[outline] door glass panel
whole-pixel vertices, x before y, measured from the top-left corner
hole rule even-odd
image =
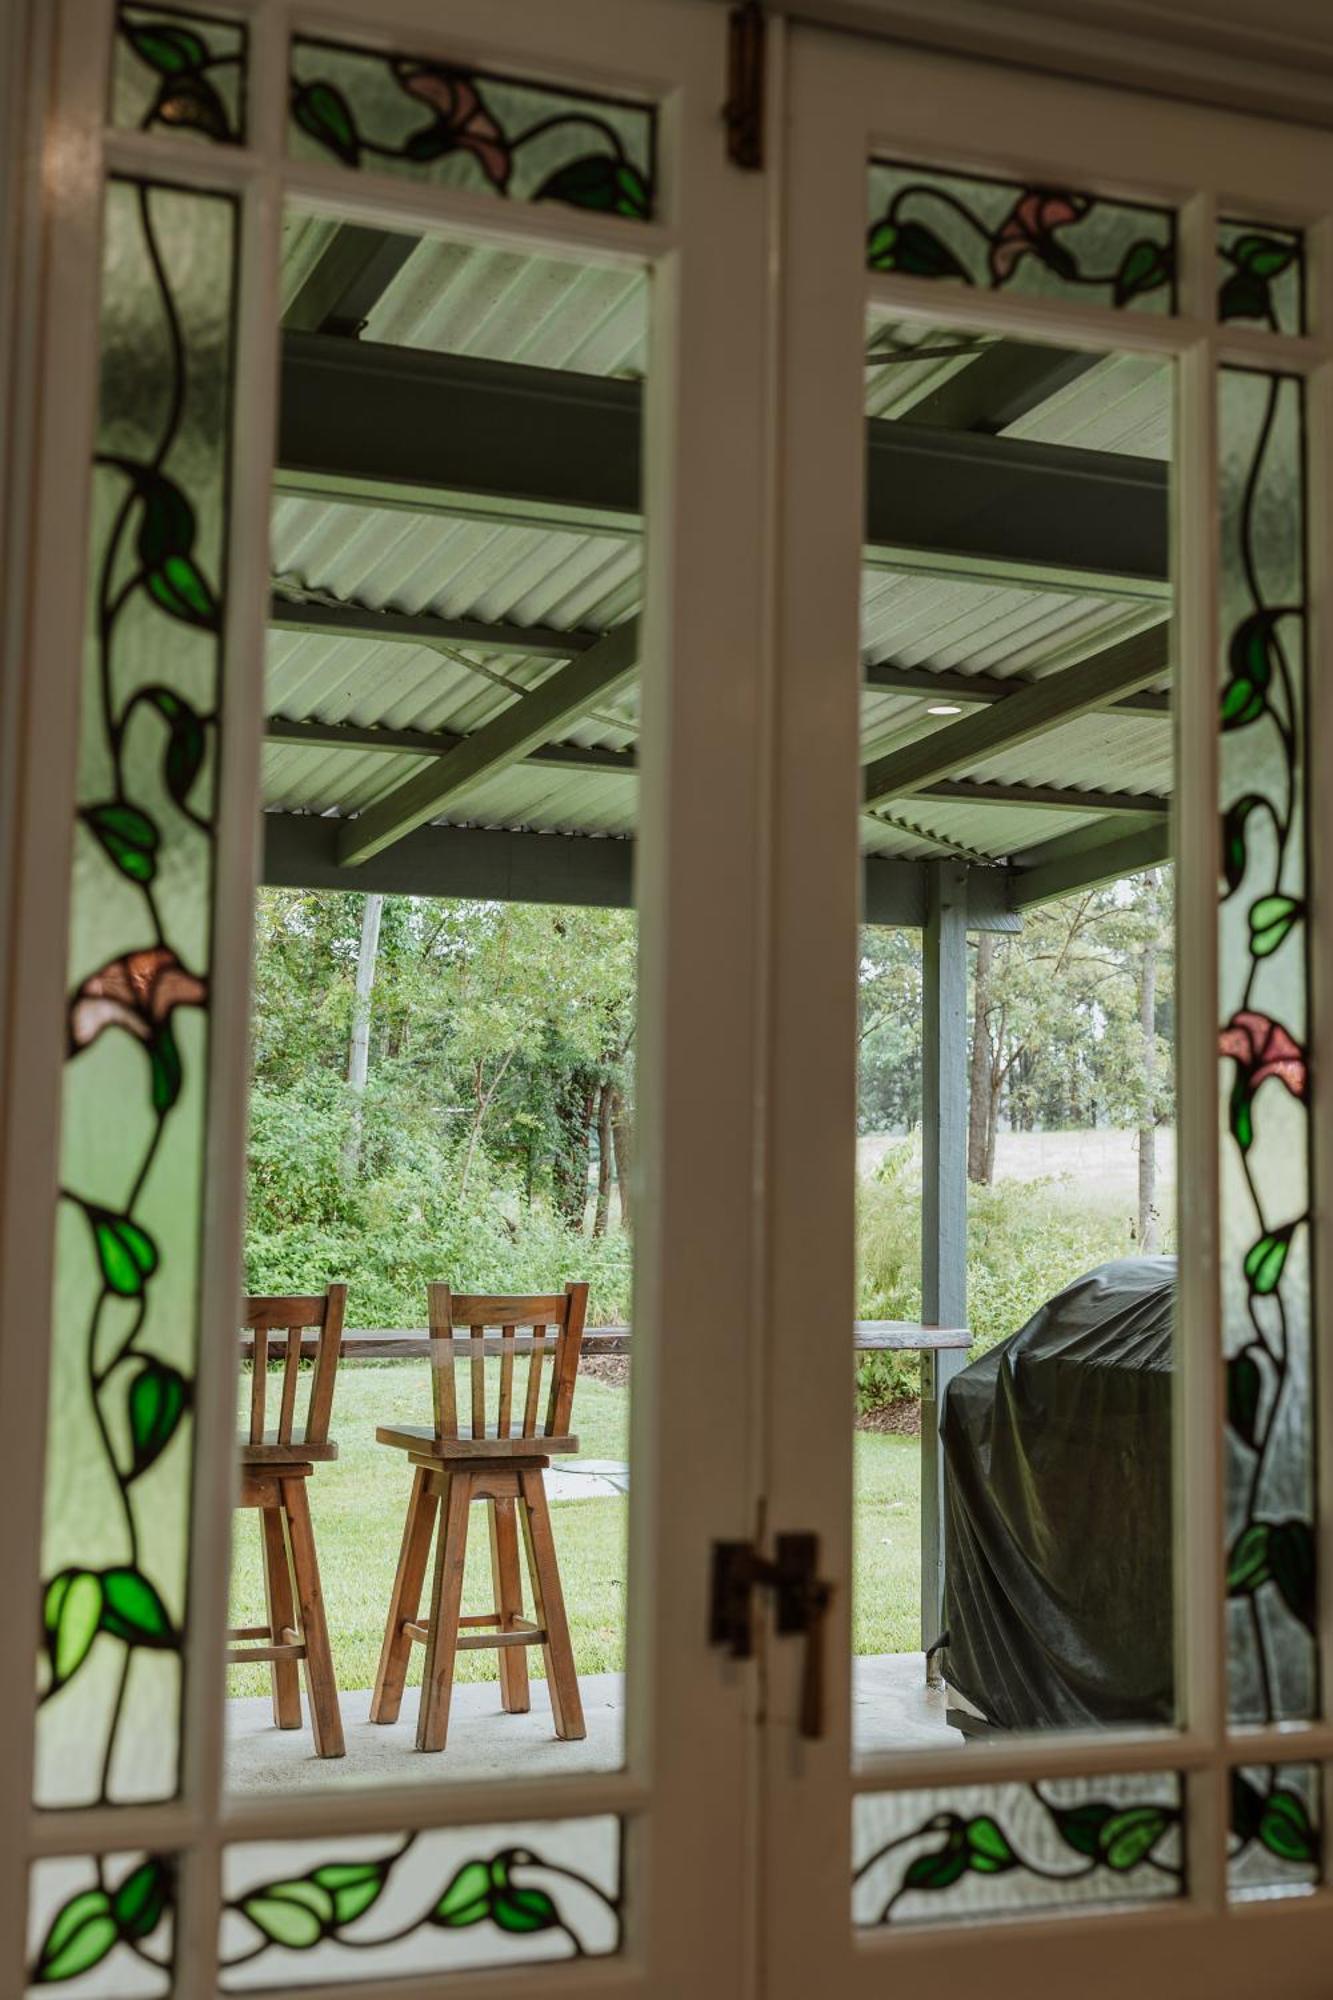
[[[869,174],[870,220],[867,253],[869,269],[1020,293],[1161,313],[1175,311],[1175,216],[1171,209],[1106,200],[1083,191],[938,172],[913,164],[875,160]]]
[[[1273,1766],[1236,1768],[1232,1773],[1228,1875],[1230,1894],[1236,1900],[1309,1891],[1319,1882],[1322,1847],[1322,1768],[1311,1764],[1286,1764]]]
[[[1220,320],[1254,323],[1275,332],[1298,335],[1305,333],[1305,240],[1303,231],[1271,225],[1223,219],[1218,232],[1219,272],[1218,313]]]
[[[75,1992],[115,2000],[146,2000],[172,1991],[176,1871],[173,1857],[140,1852],[41,1861],[30,1873],[28,1992],[43,1992],[76,1981]]]
[[[162,131],[177,137],[194,137],[217,143],[244,144],[247,34],[244,24],[193,11],[124,4],[117,9],[112,78],[111,124],[121,128]]]
[[[619,1951],[621,1930],[621,1828],[617,1818],[473,1826],[393,1837],[255,1844],[226,1852],[220,1960],[223,1992],[330,1984],[608,1955]]]
[[[1279,1721],[1314,1714],[1318,1700],[1313,1499],[1306,813],[1305,521],[1303,384],[1291,377],[1227,368],[1219,384],[1222,523],[1222,619],[1221,754],[1223,873],[1219,926],[1223,1119],[1221,1194],[1222,1287],[1227,1378],[1227,1539],[1231,1713],[1237,1721]]]
[[[876,316],[868,327],[867,532],[862,609],[863,911],[858,1172],[860,1266],[853,1720],[858,1757],[1018,1730],[1170,1723],[1174,1718],[1171,1397],[1175,1284],[1170,493],[1173,379],[1171,363],[1152,357],[1088,353]]]
[[[293,42],[290,147],[294,158],[327,160],[523,201],[552,200],[632,220],[646,220],[654,214],[655,118],[650,107],[584,93],[574,94],[417,54],[386,55],[302,36]]]
[[[50,1388],[36,1790],[46,1805],[169,1798],[177,1788],[193,1435],[191,1414],[209,1022],[210,924],[231,384],[235,208],[229,198],[116,179],[107,192],[102,315],[103,370],[93,489],[92,544],[73,887],[62,1155]]]
[[[629,1179],[633,1121],[637,942],[632,886],[639,730],[637,611],[641,600],[640,417],[646,362],[647,275],[495,246],[350,227],[292,212],[285,234],[283,343],[264,777],[264,880],[257,920],[247,1271],[252,1294],[304,1293],[347,1282],[347,1326],[332,1413],[337,1462],[316,1466],[308,1486],[347,1756],[315,1761],[304,1728],[275,1725],[276,1678],[262,1654],[230,1672],[228,1782],[238,1790],[617,1769],[623,1761],[632,1260]],[[562,1440],[545,1441],[553,1364],[510,1349],[498,1307],[474,1360],[455,1356],[455,1445],[435,1451],[426,1287],[438,1280],[458,1294],[543,1295],[589,1284],[584,1354]],[[417,1749],[446,1510],[474,1462],[493,1485],[469,1507],[466,1568],[446,1735]],[[537,1596],[541,1527],[512,1485],[541,1451],[580,1714],[554,1715],[552,1654],[537,1640],[559,1615],[547,1575]],[[252,1633],[274,1620],[256,1508],[238,1514],[231,1623]],[[415,1449],[436,1467],[414,1535],[407,1532]],[[496,1438],[492,1467],[472,1444],[486,1430]],[[241,1382],[243,1424],[254,1382],[251,1367]]]
[[[1165,1900],[1183,1894],[1186,1884],[1182,1787],[1176,1774],[1152,1774],[862,1795],[855,1800],[853,1824],[853,1918],[859,1928],[918,1923],[955,1924],[973,1917]]]

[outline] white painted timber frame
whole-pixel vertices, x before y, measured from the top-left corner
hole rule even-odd
[[[1223,1378],[1217,1327],[1217,550],[1215,380],[1221,362],[1283,368],[1310,383],[1311,741],[1329,741],[1329,403],[1333,353],[1328,261],[1333,145],[1324,134],[796,27],[786,45],[782,346],[775,783],[784,803],[774,830],[769,976],[769,1186],[765,1317],[775,1356],[764,1484],[772,1529],[816,1529],[836,1598],[829,1639],[830,1731],[817,1743],[796,1738],[800,1646],[775,1642],[768,1659],[761,1989],[769,2000],[929,1991],[936,2000],[1076,1992],[1085,2000],[1116,1994],[1326,1996],[1333,1953],[1333,1892],[1226,1908],[1226,1771],[1236,1761],[1333,1758],[1333,1726],[1226,1733],[1221,1455]],[[863,509],[863,355],[868,314],[1176,359],[1178,384],[1173,525],[1176,633],[1179,1123],[1182,1159],[1176,1437],[1179,1730],[1064,1734],[889,1756],[853,1767],[849,1712],[852,1457],[846,1377],[810,1333],[810,1274],[817,1263],[820,1323],[839,1329],[853,1313],[859,579]],[[1156,1908],[961,1925],[940,1910],[935,1927],[852,1932],[849,1909],[852,1801],[855,1793],[1163,1769],[1187,1774],[1188,1897]],[[1175,319],[992,293],[866,271],[867,162],[874,156],[1179,205],[1183,296]],[[1314,337],[1279,339],[1215,321],[1217,214],[1299,223],[1310,233]],[[1333,789],[1320,782],[1318,756],[1310,795],[1313,895],[1322,914],[1333,833]],[[1333,931],[1324,920],[1314,931],[1312,1043],[1329,1040]],[[1332,1127],[1324,1078],[1315,1114],[1315,1216],[1326,1218]],[[1331,1635],[1328,1465],[1320,1501],[1322,1650],[1326,1686]],[[1327,1297],[1330,1231],[1324,1221],[1315,1283]],[[1321,1358],[1319,1431],[1329,1435],[1328,1366]]]
[[[625,1953],[613,1960],[396,1980],[394,1993],[662,2000],[750,1991],[754,1933],[744,1892],[753,1825],[753,1681],[706,1645],[709,1543],[750,1532],[756,1480],[750,1366],[757,1236],[757,894],[763,638],[765,183],[725,165],[719,114],[728,24],[720,9],[652,1],[408,0],[223,5],[250,26],[249,142],[243,149],[103,130],[114,0],[32,0],[4,11],[16,101],[31,115],[6,145],[13,189],[0,254],[30,284],[25,315],[7,314],[11,433],[18,455],[3,550],[18,597],[5,603],[4,637],[18,752],[6,807],[3,1220],[0,1451],[7,1499],[0,1576],[10,1641],[0,1652],[0,1845],[0,1993],[22,1990],[25,1870],[33,1858],[148,1847],[182,1857],[176,1981],[179,2000],[215,1995],[220,1856],[230,1842],[613,1812],[625,1818]],[[646,398],[646,580],[639,906],[642,913],[639,1161],[627,1768],[613,1775],[482,1784],[419,1783],[228,1803],[222,1793],[223,1650],[231,1521],[252,907],[257,864],[281,212],[290,200],[336,218],[651,268],[650,382]],[[195,1507],[182,1796],[168,1805],[30,1813],[33,1700],[29,1608],[37,1606],[47,1344],[89,479],[95,422],[102,185],[112,170],[237,194],[242,232],[219,833]],[[293,28],[657,103],[661,218],[647,226],[548,204],[526,205],[285,158],[287,39]],[[332,1993],[383,1991],[382,1978],[354,1963]]]

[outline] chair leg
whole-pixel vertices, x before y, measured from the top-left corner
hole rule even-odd
[[[467,1470],[459,1470],[443,1475],[447,1489],[441,1500],[437,1549],[416,1742],[418,1751],[442,1751],[446,1745],[461,1607],[469,1512],[475,1478]]]
[[[342,1757],[345,1749],[337,1689],[326,1623],[315,1541],[309,1511],[305,1478],[283,1478],[281,1482],[300,1616],[301,1637],[304,1644],[307,1690],[316,1754],[321,1757]]]
[[[494,1498],[488,1503],[494,1602],[500,1631],[514,1631],[516,1619],[523,1615],[523,1606],[515,1504],[513,1498]],[[502,1707],[508,1713],[526,1713],[530,1707],[529,1680],[525,1647],[499,1648],[499,1669]]]
[[[540,1468],[520,1467],[518,1472],[527,1555],[538,1624],[547,1632],[543,1650],[550,1698],[557,1737],[570,1741],[585,1738],[586,1729],[542,1474]]]
[[[370,1710],[370,1721],[390,1725],[398,1720],[413,1642],[403,1628],[417,1619],[438,1504],[432,1473],[424,1467],[416,1467]]]
[[[296,1623],[290,1556],[282,1508],[266,1506],[260,1509],[267,1606],[271,1640],[274,1645],[284,1644]],[[274,1723],[280,1729],[300,1729],[302,1721],[298,1662],[288,1658],[271,1662],[272,1699]]]

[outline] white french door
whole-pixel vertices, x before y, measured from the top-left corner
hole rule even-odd
[[[175,7],[72,0],[25,10],[32,133],[13,268],[32,289],[13,374],[31,506],[10,522],[9,554],[24,616],[9,618],[21,771],[15,789],[6,1106],[3,1396],[6,1601],[42,1607],[40,1709],[26,1640],[5,1650],[3,1989],[211,1996],[220,1990],[735,1995],[748,1990],[754,1941],[743,1914],[752,1822],[752,1684],[706,1648],[709,1544],[749,1532],[754,1486],[748,1374],[754,1234],[755,869],[761,721],[765,184],[727,167],[716,113],[725,75],[726,16],[713,6],[348,4]],[[492,252],[507,280],[529,259],[555,294],[581,274],[588,295],[646,297],[637,850],[640,1123],[625,1756],[619,1769],[499,1781],[325,1785],[318,1797],[225,1795],[222,1738],[248,1034],[280,325],[301,243],[346,226]]]
[[[769,1525],[817,1532],[833,1599],[827,1656],[828,1728],[816,1742],[799,1736],[800,1647],[771,1649],[763,1827],[763,1991],[773,1996],[882,1994],[925,1983],[938,1995],[1069,1990],[1084,1994],[1322,1992],[1333,1921],[1316,1831],[1331,1738],[1316,1691],[1329,1640],[1328,1546],[1313,1556],[1314,1525],[1328,1516],[1310,1461],[1326,1368],[1309,1302],[1329,1259],[1319,1231],[1330,1119],[1311,1103],[1307,1051],[1327,1033],[1329,938],[1320,928],[1284,962],[1266,916],[1321,909],[1331,832],[1327,791],[1303,764],[1328,718],[1326,617],[1329,143],[1324,135],[796,28],[786,49],[776,793],[772,880],[768,1312],[774,1370],[765,1477]],[[944,353],[977,338],[1155,359],[1175,375],[1169,579],[1176,752],[1180,1205],[1174,1449],[1177,1728],[1068,1732],[855,1755],[851,1729],[852,1441],[838,1331],[854,1318],[855,993],[862,842],[860,616],[864,560],[919,573],[922,559],[874,549],[864,476],[867,344],[899,361],[915,340]],[[1245,1856],[1262,1851],[1281,1895],[1247,1896]],[[1296,267],[1308,281],[1306,317],[1273,287]],[[1274,1580],[1270,1557],[1292,1545],[1308,1581]],[[1274,835],[1237,838],[1254,810],[1270,815]],[[976,559],[973,582],[1024,581]],[[1287,1843],[1271,1818],[1290,1814],[1300,1833]],[[958,506],[971,523],[961,460]]]

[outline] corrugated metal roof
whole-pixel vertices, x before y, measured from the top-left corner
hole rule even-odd
[[[367,608],[582,631],[611,629],[640,608],[642,547],[639,535],[530,526],[334,500],[278,497],[272,515],[276,588]],[[492,246],[418,242],[367,317],[369,340],[605,376],[638,377],[646,367],[648,279],[639,271],[587,267]],[[875,566],[863,576],[863,630],[866,661],[1004,678],[1053,672],[1157,621],[1163,607],[1085,592],[911,574]],[[560,664],[520,653],[272,630],[267,654],[268,709],[274,717],[369,728],[475,732]],[[959,775],[1090,791],[1170,792],[1170,719],[1103,713],[1063,725]],[[1024,438],[1159,458],[1170,452],[1170,377],[1160,362],[1118,355],[1098,363],[1009,428]],[[480,782],[448,812],[449,822],[625,836],[634,830],[637,786],[632,775],[525,762]],[[1086,825],[1095,813],[913,797],[862,821],[867,852],[925,858],[956,848],[1000,859]],[[429,763],[412,752],[269,742],[263,762],[268,809],[341,815],[362,811]],[[868,370],[867,407],[875,416],[904,417],[986,343]],[[861,704],[866,755],[879,755],[946,723],[927,714],[928,696],[867,688]],[[637,689],[597,705],[564,733],[569,743],[627,749],[637,736]],[[289,304],[323,255],[338,225],[294,217],[286,229],[283,298]],[[877,329],[871,339],[946,348],[960,339],[946,329]]]

